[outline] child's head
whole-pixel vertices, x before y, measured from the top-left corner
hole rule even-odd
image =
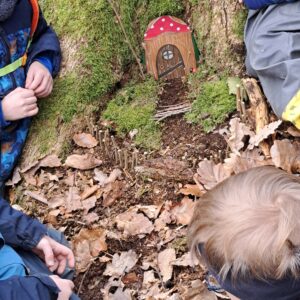
[[[289,275],[296,277],[300,277],[300,178],[286,173],[273,167],[259,167],[231,177],[204,195],[198,202],[189,229],[189,242],[193,253],[203,260],[207,265],[220,274],[224,280],[230,272],[231,279],[246,278],[250,277],[259,279],[268,278],[277,280]],[[204,251],[199,252],[199,244]]]

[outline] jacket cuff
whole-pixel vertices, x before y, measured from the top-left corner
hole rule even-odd
[[[40,56],[34,59],[34,61],[36,61],[40,63],[45,67],[46,67],[51,75],[52,75],[53,71],[53,64],[51,59],[45,55],[46,56],[42,55],[44,56]]]
[[[31,275],[26,277],[34,277],[38,279],[47,287],[49,291],[55,294],[60,294],[58,293],[62,291],[57,287],[57,286],[53,280],[47,275],[43,275],[35,274],[36,275]]]
[[[0,101],[0,126],[1,128],[9,126],[11,123],[11,122],[5,120],[3,115],[2,106],[2,101]]]

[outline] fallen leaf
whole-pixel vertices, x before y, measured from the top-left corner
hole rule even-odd
[[[95,222],[99,220],[99,216],[95,213],[93,212],[91,213],[90,213],[83,217],[83,220],[88,224],[86,225],[90,225]]]
[[[145,162],[145,165],[141,166],[137,166],[135,169],[138,174],[159,180],[162,178],[169,178],[175,180],[187,180],[192,179],[193,173],[189,166],[186,162],[181,161],[168,157],[170,158],[162,158],[149,160]]]
[[[206,189],[211,189],[231,175],[232,171],[228,169],[222,164],[215,165],[212,161],[205,160],[199,163],[199,167],[197,171],[197,173],[194,178],[195,181],[199,181],[202,185],[203,184]]]
[[[20,167],[19,169],[18,167],[14,169],[13,175],[11,180],[7,181],[5,185],[8,186],[14,186],[18,184],[22,179],[20,173]]]
[[[124,183],[121,181],[117,181],[110,183],[104,188],[103,193],[103,201],[102,205],[105,207],[107,207],[111,206],[114,202],[122,196],[124,191]]]
[[[202,189],[197,185],[186,184],[183,188],[180,189],[179,193],[187,196],[191,195],[193,196],[200,197],[206,192],[204,188]]]
[[[268,160],[266,160],[264,156],[261,154],[259,149],[255,149],[251,151],[247,150],[239,155],[232,153],[231,153],[229,158],[225,159],[225,163],[224,165],[226,169],[230,170],[234,173],[237,174],[241,172],[243,172],[255,167],[263,166],[268,165],[273,165],[272,161]]]
[[[82,208],[81,197],[80,197],[78,189],[75,187],[70,187],[68,192],[67,193],[65,202],[66,208],[68,213],[70,213],[77,210],[81,210]]]
[[[299,130],[295,127],[294,126],[290,126],[287,130],[288,133],[294,137],[300,137],[300,130]]]
[[[251,137],[255,135],[253,131],[249,130],[251,129],[243,123],[241,123],[239,118],[235,118],[230,120],[230,136],[227,142],[232,152],[237,153],[245,146],[244,142],[244,138],[245,136],[249,136]]]
[[[137,253],[132,250],[127,251],[129,252],[122,252],[119,256],[116,252],[114,255],[111,263],[107,265],[105,272],[102,274],[105,276],[120,277],[129,272],[136,264],[138,260],[138,258]]]
[[[242,86],[242,83],[240,78],[238,77],[228,77],[227,82],[229,89],[229,94],[231,94],[236,95],[237,93],[237,88],[238,90],[237,85]]]
[[[282,140],[278,140],[274,141],[274,144],[271,149],[271,154],[272,160],[275,166],[284,170],[290,173],[295,173],[300,171],[300,143],[296,142],[292,143],[290,140],[286,139]]]
[[[98,186],[91,186],[93,187],[88,187],[81,195],[81,199],[84,200],[88,198],[94,194],[99,188]]]
[[[38,168],[44,167],[47,168],[56,168],[61,166],[62,165],[60,160],[57,155],[48,155],[39,161]]]
[[[204,284],[204,283],[201,282],[201,280],[196,280],[191,283],[191,286],[183,296],[184,299],[187,300],[217,300],[217,296],[212,292],[208,291],[208,290]]]
[[[172,213],[171,215],[170,211],[164,210],[160,215],[158,219],[154,221],[156,222],[154,223],[155,229],[155,231],[159,232],[160,231],[166,227],[166,225],[172,223],[173,219],[172,218]]]
[[[99,185],[103,187],[108,184],[111,183],[115,182],[118,178],[119,180],[122,174],[122,171],[118,169],[114,169],[109,176],[109,177],[104,173],[98,169],[95,169],[94,171],[95,175],[94,178],[99,184]]]
[[[156,219],[158,216],[160,212],[163,205],[163,204],[159,205],[147,205],[149,206],[141,205],[137,205],[136,208],[137,210],[142,212],[150,219]]]
[[[97,200],[98,199],[94,196],[93,196],[89,198],[85,200],[84,200],[80,203],[82,203],[82,208],[84,209],[84,213],[86,214],[90,211],[89,210],[95,207]]]
[[[82,170],[87,170],[95,168],[101,165],[102,163],[102,161],[95,158],[93,155],[89,154],[81,155],[73,154],[66,159],[65,165],[72,168]]]
[[[105,240],[106,238],[106,230],[99,228],[97,229],[81,229],[78,235],[75,236],[72,243],[76,260],[76,265],[78,272],[82,272],[86,271],[90,263],[93,258],[98,256],[101,251],[107,251],[107,245]]]
[[[48,201],[44,196],[37,192],[26,191],[25,190],[24,195],[28,196],[33,199],[48,206]]]
[[[266,139],[271,135],[275,133],[276,129],[282,124],[282,120],[278,120],[267,125],[259,131],[259,133],[254,136],[251,137],[249,141],[249,144],[248,149],[252,150],[255,147],[259,146],[259,145],[262,141]]]
[[[48,202],[49,207],[52,209],[59,208],[57,207],[64,206],[65,204],[65,196],[63,195],[59,195],[55,196],[49,199]]]
[[[158,282],[158,279],[155,278],[154,272],[155,271],[152,270],[144,272],[143,277],[143,286],[148,287],[152,285],[153,283]]]
[[[185,197],[180,203],[180,204],[176,206],[171,210],[171,214],[175,217],[177,224],[188,225],[190,222],[192,218],[194,211],[195,205],[196,203],[191,199],[187,197]]]
[[[135,211],[128,211],[121,214],[116,217],[117,228],[123,232],[125,236],[143,235],[151,233],[154,229],[152,222],[142,214],[134,212]]]
[[[137,277],[136,273],[132,272],[132,273],[127,274],[122,278],[122,282],[126,285],[138,282],[139,280],[138,275]]]
[[[93,148],[97,146],[98,145],[98,141],[90,134],[85,133],[81,133],[79,134],[75,134],[73,137],[74,142],[79,146],[85,148]]]
[[[162,276],[163,283],[164,282],[166,282],[172,278],[173,270],[172,261],[174,261],[176,260],[176,256],[175,249],[170,248],[163,251],[158,254],[158,267]]]
[[[199,264],[199,261],[197,260],[193,260],[190,251],[179,258],[172,262],[172,265],[176,266],[189,267],[193,267]]]

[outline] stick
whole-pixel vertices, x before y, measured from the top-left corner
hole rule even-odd
[[[124,152],[124,167],[126,171],[128,168],[128,153],[125,149]]]
[[[101,129],[99,132],[99,139],[100,147],[102,150],[103,146],[103,132]]]
[[[33,192],[27,191],[25,191],[24,195],[25,193],[25,195],[30,197],[35,200],[38,201],[43,204],[48,205],[48,203],[47,199],[40,195]]]
[[[240,85],[237,85],[236,101],[237,111],[241,113],[242,109],[241,104],[241,89]]]
[[[122,31],[125,37],[127,43],[137,63],[139,67],[140,73],[143,80],[145,80],[145,76],[143,71],[143,67],[142,64],[141,64],[137,54],[132,45],[127,34],[120,16],[114,4],[114,1],[112,0],[108,0],[108,1],[112,8],[115,14],[120,25]]]

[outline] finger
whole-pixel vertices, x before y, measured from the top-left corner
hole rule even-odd
[[[26,106],[29,105],[36,104],[37,103],[37,99],[34,95],[34,97],[31,97],[24,99],[24,103]]]
[[[58,274],[62,274],[65,270],[66,269],[67,261],[65,257],[61,257],[63,258],[59,261],[58,269],[57,267],[57,272]]]
[[[37,115],[39,111],[39,110],[38,106],[37,108],[28,112],[27,113],[27,117],[31,117]],[[53,253],[51,249],[52,255],[52,261],[49,257],[49,263],[51,262],[53,263],[48,266],[50,266],[54,264],[54,262]],[[45,254],[45,250],[44,252],[45,258],[45,262],[47,262],[46,256]]]
[[[35,97],[35,94],[33,90],[27,89],[21,89],[17,91],[19,92],[17,93],[19,93],[23,96],[21,97],[27,98],[31,97]]]
[[[57,270],[57,269],[59,265],[59,263],[56,259],[54,262],[54,265],[50,267],[49,268],[50,271],[53,272],[56,270]]]
[[[25,107],[25,111],[28,112],[29,112],[36,109],[37,108],[37,104],[35,103],[36,104],[31,104]]]
[[[69,248],[68,251],[69,249],[67,256],[68,265],[70,268],[74,268],[75,266],[75,258],[73,253]]]
[[[32,83],[34,79],[34,72],[32,72],[29,68],[29,73],[28,71],[25,85],[25,88],[29,88],[29,87]]]
[[[36,74],[36,76],[35,76],[33,81],[32,82],[28,87],[28,89],[30,89],[34,91],[36,90],[39,85],[40,85],[44,78],[44,75],[39,73],[40,74]]]
[[[53,87],[53,81],[51,77],[50,79],[47,83],[47,88],[46,86],[45,90],[40,93],[36,93],[36,96],[40,98],[44,98],[50,95],[52,91]]]
[[[49,79],[51,79],[47,76],[44,76],[44,77],[42,81],[38,87],[34,90],[35,94],[37,95],[41,93],[45,92],[45,91],[47,88],[49,83]]]

